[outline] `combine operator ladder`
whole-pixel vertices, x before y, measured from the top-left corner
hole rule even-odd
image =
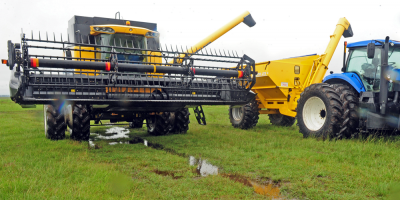
[[[159,119],[168,119],[175,115],[182,115],[187,118],[189,114],[181,110],[202,105],[243,105],[254,99],[255,94],[250,91],[255,82],[255,62],[246,55],[240,56],[236,52],[210,49],[191,49],[166,46],[153,50],[139,47],[131,41],[101,40],[81,39],[84,43],[66,41],[53,39],[41,39],[40,32],[38,39],[28,38],[22,32],[21,37],[21,44],[13,43],[8,40],[8,60],[2,60],[12,71],[10,83],[10,91],[11,99],[22,106],[27,107],[37,104],[46,104],[51,105],[51,109],[45,107],[45,116],[51,114],[56,118],[65,118],[64,125],[58,125],[65,131],[67,124],[74,131],[76,126],[74,121],[75,113],[81,112],[80,117],[86,116],[97,123],[101,120],[108,120],[112,122],[125,121],[142,125],[145,118],[150,133],[157,134],[165,134],[175,129],[179,132],[185,132],[187,128],[174,125],[179,117],[161,128],[157,127]],[[85,133],[73,134],[76,139],[87,140],[90,132]],[[63,139],[63,132],[60,136],[47,136],[51,139]],[[81,122],[80,128],[84,127]]]

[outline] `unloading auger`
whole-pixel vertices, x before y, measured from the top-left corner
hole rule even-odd
[[[67,41],[54,37],[49,39],[47,34],[44,40],[39,33],[38,38],[34,38],[32,33],[30,39],[25,33],[21,33],[21,44],[8,42],[9,58],[3,61],[12,71],[10,83],[10,95],[12,100],[24,107],[31,107],[37,104],[44,104],[45,133],[48,139],[64,139],[67,125],[71,128],[71,139],[89,140],[91,119],[97,124],[103,120],[113,122],[128,121],[132,128],[141,128],[145,118],[149,134],[160,135],[171,133],[184,133],[188,130],[189,118],[188,107],[195,107],[196,115],[199,123],[205,124],[204,114],[200,105],[243,105],[255,98],[255,94],[250,90],[255,83],[255,62],[246,55],[240,56],[235,52],[203,48],[243,21],[248,26],[256,25],[250,14],[247,11],[191,48],[160,46],[156,24],[115,19],[82,17],[74,16],[69,22]],[[233,64],[237,68],[230,68]]]

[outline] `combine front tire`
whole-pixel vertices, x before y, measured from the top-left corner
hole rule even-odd
[[[44,110],[44,124],[45,134],[46,138],[53,140],[61,140],[65,138],[65,131],[67,127],[64,121],[64,115],[61,113],[51,105],[45,105],[43,106]]]
[[[176,112],[175,113],[174,127],[171,131],[172,133],[183,134],[187,133],[187,132],[189,128],[190,119],[189,118],[190,113],[188,109],[189,108],[184,108]]]
[[[258,122],[259,116],[259,112],[258,103],[256,100],[252,100],[247,104],[243,106],[239,107],[235,107],[231,106],[230,105],[229,112],[230,121],[233,127],[237,128],[246,129],[253,128]]]
[[[280,126],[284,126],[288,127],[292,126],[295,122],[296,118],[280,114],[268,114],[270,122],[273,125]]]
[[[132,128],[141,128],[143,127],[143,123],[144,119],[142,118],[136,118],[131,122],[129,122],[129,127]]]
[[[73,107],[72,115],[73,113],[73,125],[71,135],[71,139],[81,141],[87,141],[89,140],[90,132],[90,119],[89,106],[85,105],[77,104]]]
[[[335,138],[340,131],[341,117],[343,113],[342,104],[340,100],[340,95],[335,91],[334,86],[323,83],[319,84],[314,84],[306,88],[301,95],[298,102],[297,111],[297,115],[298,125],[301,132],[305,138],[310,136],[317,137],[321,137],[324,139],[329,138]]]
[[[165,135],[169,133],[169,132],[173,127],[173,122],[171,121],[173,117],[171,117],[171,113],[167,112],[164,112],[164,113],[156,115],[149,115],[146,119],[146,123],[148,132],[150,135],[154,135],[156,136],[161,135]]]

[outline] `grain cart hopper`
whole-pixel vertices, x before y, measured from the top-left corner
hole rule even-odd
[[[257,95],[255,100],[243,106],[238,106],[234,105],[229,108],[230,121],[234,127],[245,129],[252,128],[257,124],[259,114],[268,114],[271,123],[275,125],[288,126],[294,125],[296,115],[297,116],[301,132],[306,135],[313,134],[318,134],[319,127],[309,133],[303,130],[301,123],[304,123],[299,119],[302,112],[310,112],[313,108],[303,108],[301,94],[307,92],[311,88],[317,87],[321,90],[327,86],[322,86],[317,83],[321,83],[328,68],[329,63],[342,36],[347,37],[352,37],[353,33],[350,24],[346,18],[341,18],[336,26],[334,33],[330,37],[330,41],[323,55],[309,55],[279,60],[256,63],[257,79],[256,83],[252,89]],[[334,121],[339,121],[340,112],[335,110],[326,110],[318,110],[320,112],[316,118],[321,118]],[[336,127],[331,127],[328,131],[340,132],[334,128]],[[338,95],[329,93],[325,95]],[[329,87],[329,91],[334,89]]]
[[[255,68],[254,61],[246,55],[240,56],[232,52],[212,52],[203,48],[242,22],[250,26],[256,25],[249,12],[246,12],[191,48],[178,48],[174,46],[161,47],[156,24],[105,18],[75,16],[69,21],[68,36],[59,40],[53,35],[39,35],[35,39],[32,32],[30,37],[22,32],[20,44],[8,42],[9,58],[3,61],[12,71],[10,86],[11,99],[25,107],[37,104],[44,104],[44,120],[46,137],[50,139],[64,139],[67,124],[71,131],[71,138],[77,140],[88,140],[90,133],[90,120],[97,124],[103,120],[113,122],[128,121],[134,127],[141,127],[145,118],[149,134],[157,135],[166,134],[170,132],[183,133],[188,130],[189,118],[188,106],[214,105],[244,105],[255,97],[250,88],[255,84]],[[237,66],[234,68],[222,68],[220,63]],[[200,108],[197,113],[203,114]]]

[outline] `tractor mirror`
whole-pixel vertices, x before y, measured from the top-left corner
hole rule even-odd
[[[367,55],[369,59],[370,59],[374,58],[375,52],[375,43],[369,43],[367,46]]]

